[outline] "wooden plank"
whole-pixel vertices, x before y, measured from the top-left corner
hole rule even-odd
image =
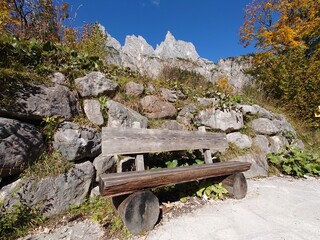
[[[144,156],[142,154],[138,154],[140,155],[137,155],[135,159],[135,163],[136,171],[141,171],[145,170],[144,161]],[[140,122],[133,122],[133,126],[132,127],[136,129],[140,129],[141,127]]]
[[[143,171],[145,170],[144,161],[144,156],[142,154],[138,154],[140,155],[137,155],[135,159],[135,163],[136,171]]]
[[[206,164],[214,162],[212,160],[212,154],[210,149],[202,149],[204,150],[203,154],[204,158]],[[198,128],[198,131],[202,132],[206,132],[206,130],[204,126],[202,126]]]
[[[109,174],[104,174],[100,176],[100,181],[99,186],[101,195],[110,196],[116,196],[133,192],[137,190],[159,187],[173,185],[179,183],[201,180],[202,179],[230,175],[237,172],[242,172],[248,170],[251,165],[250,163],[231,161],[233,162],[227,162],[207,164],[196,166],[180,167],[174,168],[150,170],[138,172],[128,172]]]
[[[228,147],[225,133],[212,133],[195,131],[195,132],[152,129],[117,128],[102,128],[102,155],[117,154],[130,154],[149,153],[169,151],[204,149],[212,149],[216,151],[221,151]]]

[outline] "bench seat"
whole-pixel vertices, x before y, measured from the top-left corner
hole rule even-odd
[[[182,183],[215,177],[228,176],[239,172],[243,172],[249,169],[251,164],[244,162],[231,161],[229,162],[222,162],[192,166],[181,167],[160,169],[140,171],[103,174],[100,177],[99,187],[101,195],[109,197],[131,193],[135,191],[152,188],[173,185],[178,183]]]

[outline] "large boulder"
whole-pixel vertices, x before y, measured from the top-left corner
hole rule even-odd
[[[172,118],[176,116],[177,115],[177,111],[176,109],[171,103],[163,101],[157,97],[155,96],[150,95],[143,98],[140,101],[144,114],[149,118]]]
[[[258,105],[238,105],[239,108],[242,109],[243,114],[246,115],[256,115],[262,118],[266,118],[270,120],[272,120],[274,117],[274,115],[269,111],[262,107]]]
[[[268,170],[269,168],[267,160],[266,155],[262,153],[255,153],[251,152],[246,154],[235,158],[230,161],[234,161],[247,162],[251,163],[251,166],[249,170],[244,172],[244,174],[246,178],[260,177],[267,177],[268,175]]]
[[[24,170],[27,165],[37,158],[41,153],[44,147],[43,139],[42,135],[34,125],[28,124],[15,120],[3,118],[0,117],[0,177],[4,177],[17,174]]]
[[[254,119],[251,123],[252,128],[257,134],[268,135],[273,135],[277,134],[280,130],[275,126],[274,122],[268,119],[264,118],[257,118],[259,119]]]
[[[6,208],[16,204],[20,201],[29,206],[35,206],[41,209],[42,213],[46,216],[48,216],[62,212],[68,209],[72,206],[78,206],[85,201],[89,193],[90,187],[91,186],[94,174],[94,169],[91,163],[88,161],[80,164],[77,164],[71,169],[67,173],[61,174],[55,177],[48,177],[41,179],[35,179],[31,178],[27,179],[21,179],[1,189],[0,190],[0,199]]]
[[[77,104],[75,95],[66,87],[61,85],[56,85],[51,87],[47,87],[42,85],[36,85],[24,83],[23,84],[19,84],[9,91],[4,91],[0,93],[0,98],[7,99],[8,103],[0,105],[0,116],[11,118],[27,120],[41,120],[46,117],[52,116],[56,116],[68,119],[73,118],[79,111]]]
[[[199,112],[198,116],[194,119],[194,122],[198,124],[203,125],[215,130],[220,130],[226,132],[230,132],[234,131],[239,130],[244,126],[242,112],[234,110],[221,110],[212,108],[210,109],[204,110]]]
[[[97,130],[93,128],[88,127],[69,122],[65,122],[60,125],[57,131],[54,135],[53,147],[60,152],[64,158],[70,161],[77,161],[88,157],[91,158],[95,157],[101,153],[101,133],[97,132]]]
[[[253,147],[257,149],[261,152],[265,154],[267,154],[271,152],[271,145],[269,140],[268,137],[267,137],[263,135],[258,135],[253,138]]]
[[[147,128],[148,124],[148,119],[137,112],[131,109],[126,107],[120,103],[116,102],[112,100],[109,100],[107,104],[108,110],[108,127],[132,127],[132,126],[134,122],[139,122],[141,128]]]
[[[132,81],[131,81],[127,83],[125,87],[125,91],[128,96],[130,96],[137,97],[142,95],[144,91],[144,86],[141,84],[136,83]]]
[[[114,155],[110,155],[106,156],[100,154],[99,156],[94,159],[93,164],[94,167],[96,171],[96,182],[99,182],[100,175],[104,173],[111,172],[115,169],[115,166],[116,160]]]
[[[101,107],[99,101],[94,99],[86,99],[85,101],[84,99],[83,105],[84,111],[86,115],[90,122],[99,126],[103,125],[104,124],[104,120],[103,116],[101,112]]]
[[[115,94],[119,88],[119,85],[115,82],[111,80],[106,78],[104,74],[100,72],[91,72],[84,77],[75,79],[75,83],[77,87],[79,94],[83,97],[92,97],[107,96],[111,96],[115,95]]]
[[[250,148],[251,148],[252,144],[252,139],[248,136],[239,132],[234,132],[226,135],[226,136],[228,143],[231,143],[235,145],[241,149]]]
[[[165,120],[163,124],[162,125],[161,129],[175,130],[184,131],[182,130],[187,130],[185,126],[177,121],[175,120]]]

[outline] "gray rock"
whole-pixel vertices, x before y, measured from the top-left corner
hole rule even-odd
[[[273,120],[273,124],[280,130],[278,131],[285,133],[283,134],[287,134],[290,133],[292,137],[296,137],[296,132],[292,127],[290,123],[285,119],[285,118],[281,120],[275,119]]]
[[[160,93],[162,98],[167,101],[172,102],[172,103],[176,101],[178,98],[176,91],[167,89],[165,88],[160,88]]]
[[[119,88],[119,85],[115,82],[106,78],[104,74],[100,72],[91,72],[84,77],[75,79],[75,83],[77,87],[79,94],[83,97],[98,97],[103,95],[104,96],[111,96],[115,95],[115,94]]]
[[[181,124],[175,120],[166,120],[163,124],[161,128],[164,129],[173,130],[177,130],[181,131],[186,130],[186,127],[182,124]]]
[[[77,222],[72,222],[54,229],[48,230],[48,232],[43,232],[35,233],[19,239],[20,240],[81,240],[103,240],[105,239],[104,235],[105,233],[103,228],[96,222],[88,220]]]
[[[246,135],[239,132],[233,132],[235,133],[230,133],[226,135],[228,143],[231,143],[235,145],[241,149],[247,148],[251,148],[252,144],[252,139]]]
[[[141,84],[139,84],[131,81],[126,84],[126,87],[125,91],[128,96],[132,96],[134,97],[141,96],[143,94],[144,90],[144,86]]]
[[[42,135],[35,126],[21,122],[21,121],[3,118],[0,117],[0,177],[6,177],[11,175],[15,175],[21,172],[33,161],[39,156],[44,148],[43,138]]]
[[[14,90],[14,94],[5,91],[5,92],[0,93],[0,96],[6,99],[11,99],[13,102],[6,105],[1,103],[0,108],[0,116],[24,120],[43,120],[43,118],[51,116],[56,116],[64,118],[69,119],[73,118],[79,111],[76,100],[75,96],[66,86],[56,85],[52,87],[48,87],[40,85],[34,85],[25,83],[18,86]]]
[[[264,108],[263,108],[258,105],[253,105],[254,108],[256,108],[257,115],[262,118],[266,118],[270,120],[272,120],[274,117],[274,115],[269,111]]]
[[[231,160],[232,161],[248,162],[252,164],[249,170],[244,172],[244,174],[246,178],[261,177],[267,177],[268,175],[268,170],[269,168],[266,156],[265,154],[257,153],[249,153],[242,156],[240,156]]]
[[[99,156],[94,159],[93,164],[94,167],[96,171],[96,182],[98,182],[101,174],[103,173],[112,172],[114,169],[115,161],[115,157],[112,155],[108,156],[104,156],[100,154]]]
[[[88,157],[90,158],[95,157],[101,153],[101,134],[95,129],[84,126],[80,126],[77,124],[69,122],[65,122],[60,125],[57,131],[54,135],[53,147],[60,152],[64,158],[70,161],[77,161]]]
[[[67,86],[67,81],[65,75],[59,72],[55,72],[57,73],[53,73],[50,77],[52,83],[53,81],[53,83],[65,86]]]
[[[23,183],[22,179],[19,179],[15,181],[0,188],[0,201],[3,205],[5,208],[9,208],[19,202],[18,196],[17,194],[23,185]],[[6,210],[1,208],[0,213],[1,214],[3,210]]]
[[[177,115],[177,111],[173,105],[171,103],[160,100],[158,97],[154,96],[146,96],[140,100],[141,105],[144,113],[148,118],[171,118],[176,116]]]
[[[103,125],[104,124],[104,120],[103,116],[101,112],[101,109],[99,101],[94,99],[85,99],[83,103],[84,111],[86,115],[90,122],[99,126]]]
[[[271,148],[270,150],[271,145],[267,137],[263,135],[257,135],[257,136],[253,138],[253,146],[258,148],[262,153],[267,154],[271,152]]]
[[[44,216],[50,216],[54,214],[60,213],[68,209],[74,205],[79,206],[87,198],[94,174],[94,170],[92,165],[89,161],[79,164],[77,164],[65,174],[61,174],[56,177],[48,177],[39,180],[35,179],[25,179],[15,183],[10,186],[10,190],[3,194],[2,195],[3,189],[0,190],[0,197],[5,196],[1,200],[7,208],[15,204],[20,201],[29,206],[36,206],[40,208]],[[6,189],[8,190],[8,185]]]
[[[93,199],[93,200],[98,197],[101,196],[100,191],[100,190],[99,186],[97,186],[93,188],[92,189],[90,193],[90,200]]]
[[[126,107],[120,103],[111,100],[107,102],[108,112],[108,127],[129,127],[131,128],[134,122],[139,122],[142,129],[143,128],[147,128],[148,124],[148,119],[137,112],[133,110]]]
[[[201,111],[200,111],[198,115],[194,120],[195,123],[206,126],[212,129],[216,130],[220,130],[226,132],[230,132],[234,131],[239,130],[243,127],[243,117],[242,113],[234,110],[226,110],[222,111],[218,109],[215,109],[211,108],[213,109],[209,109]]]
[[[178,122],[182,124],[188,128],[186,129],[191,129],[191,123],[194,116],[195,112],[196,114],[197,108],[194,104],[190,104],[186,106],[182,108],[182,109],[178,114],[177,119],[176,117],[177,122]]]
[[[270,120],[272,120],[274,117],[274,115],[269,111],[263,108],[258,105],[238,105],[238,107],[242,109],[243,114],[245,115],[249,114],[250,115],[257,115],[262,118],[266,118]]]
[[[237,107],[242,110],[243,114],[245,115],[249,114],[250,115],[257,115],[258,112],[256,107],[255,107],[251,105],[238,105]]]
[[[270,120],[265,118],[258,118],[260,119],[255,119],[250,123],[253,129],[257,134],[268,135],[274,135],[278,133],[279,131],[279,129],[274,125],[273,121]]]
[[[229,80],[229,85],[233,86],[234,88],[234,92],[239,92],[245,86],[251,83],[253,79],[249,76],[245,74],[245,70],[249,68],[251,65],[251,61],[252,57],[244,56],[240,56],[240,57],[221,59],[219,60],[217,64],[211,71],[210,81],[212,82],[216,82],[219,78],[223,77],[227,77]]]
[[[211,107],[216,105],[218,102],[219,101],[215,98],[197,98],[198,103],[203,106],[206,107],[211,106]]]
[[[269,138],[270,143],[271,147],[270,145],[270,151],[275,153],[279,151],[284,148],[284,146],[289,144],[286,138],[282,136],[273,136]]]
[[[181,111],[178,114],[179,117],[186,117],[191,118],[195,117],[193,115],[197,110],[197,108],[195,104],[188,104],[187,106],[183,107]]]

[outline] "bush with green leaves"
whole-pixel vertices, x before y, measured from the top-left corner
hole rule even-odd
[[[276,153],[271,153],[267,155],[269,162],[283,173],[286,174],[299,177],[304,177],[305,175],[314,176],[320,176],[320,157],[314,154],[312,154],[296,146],[292,145],[288,145],[285,149]]]
[[[71,48],[63,44],[50,42],[50,41],[43,43],[34,39],[26,40],[22,40],[10,35],[0,35],[0,65],[1,69],[0,76],[0,80],[3,81],[13,75],[4,73],[16,72],[20,72],[26,75],[31,75],[30,80],[34,80],[34,75],[41,79],[46,79],[49,74],[55,72],[59,71],[63,73],[71,79],[84,75],[86,72],[96,70],[102,70],[103,66],[102,60],[97,56],[90,55],[84,52],[78,52]]]
[[[9,208],[5,207],[3,203],[0,203],[0,240],[4,240],[17,239],[17,238],[25,235],[30,229],[34,228],[43,222],[43,218],[38,210],[29,206],[24,203],[20,202],[20,203]]]

